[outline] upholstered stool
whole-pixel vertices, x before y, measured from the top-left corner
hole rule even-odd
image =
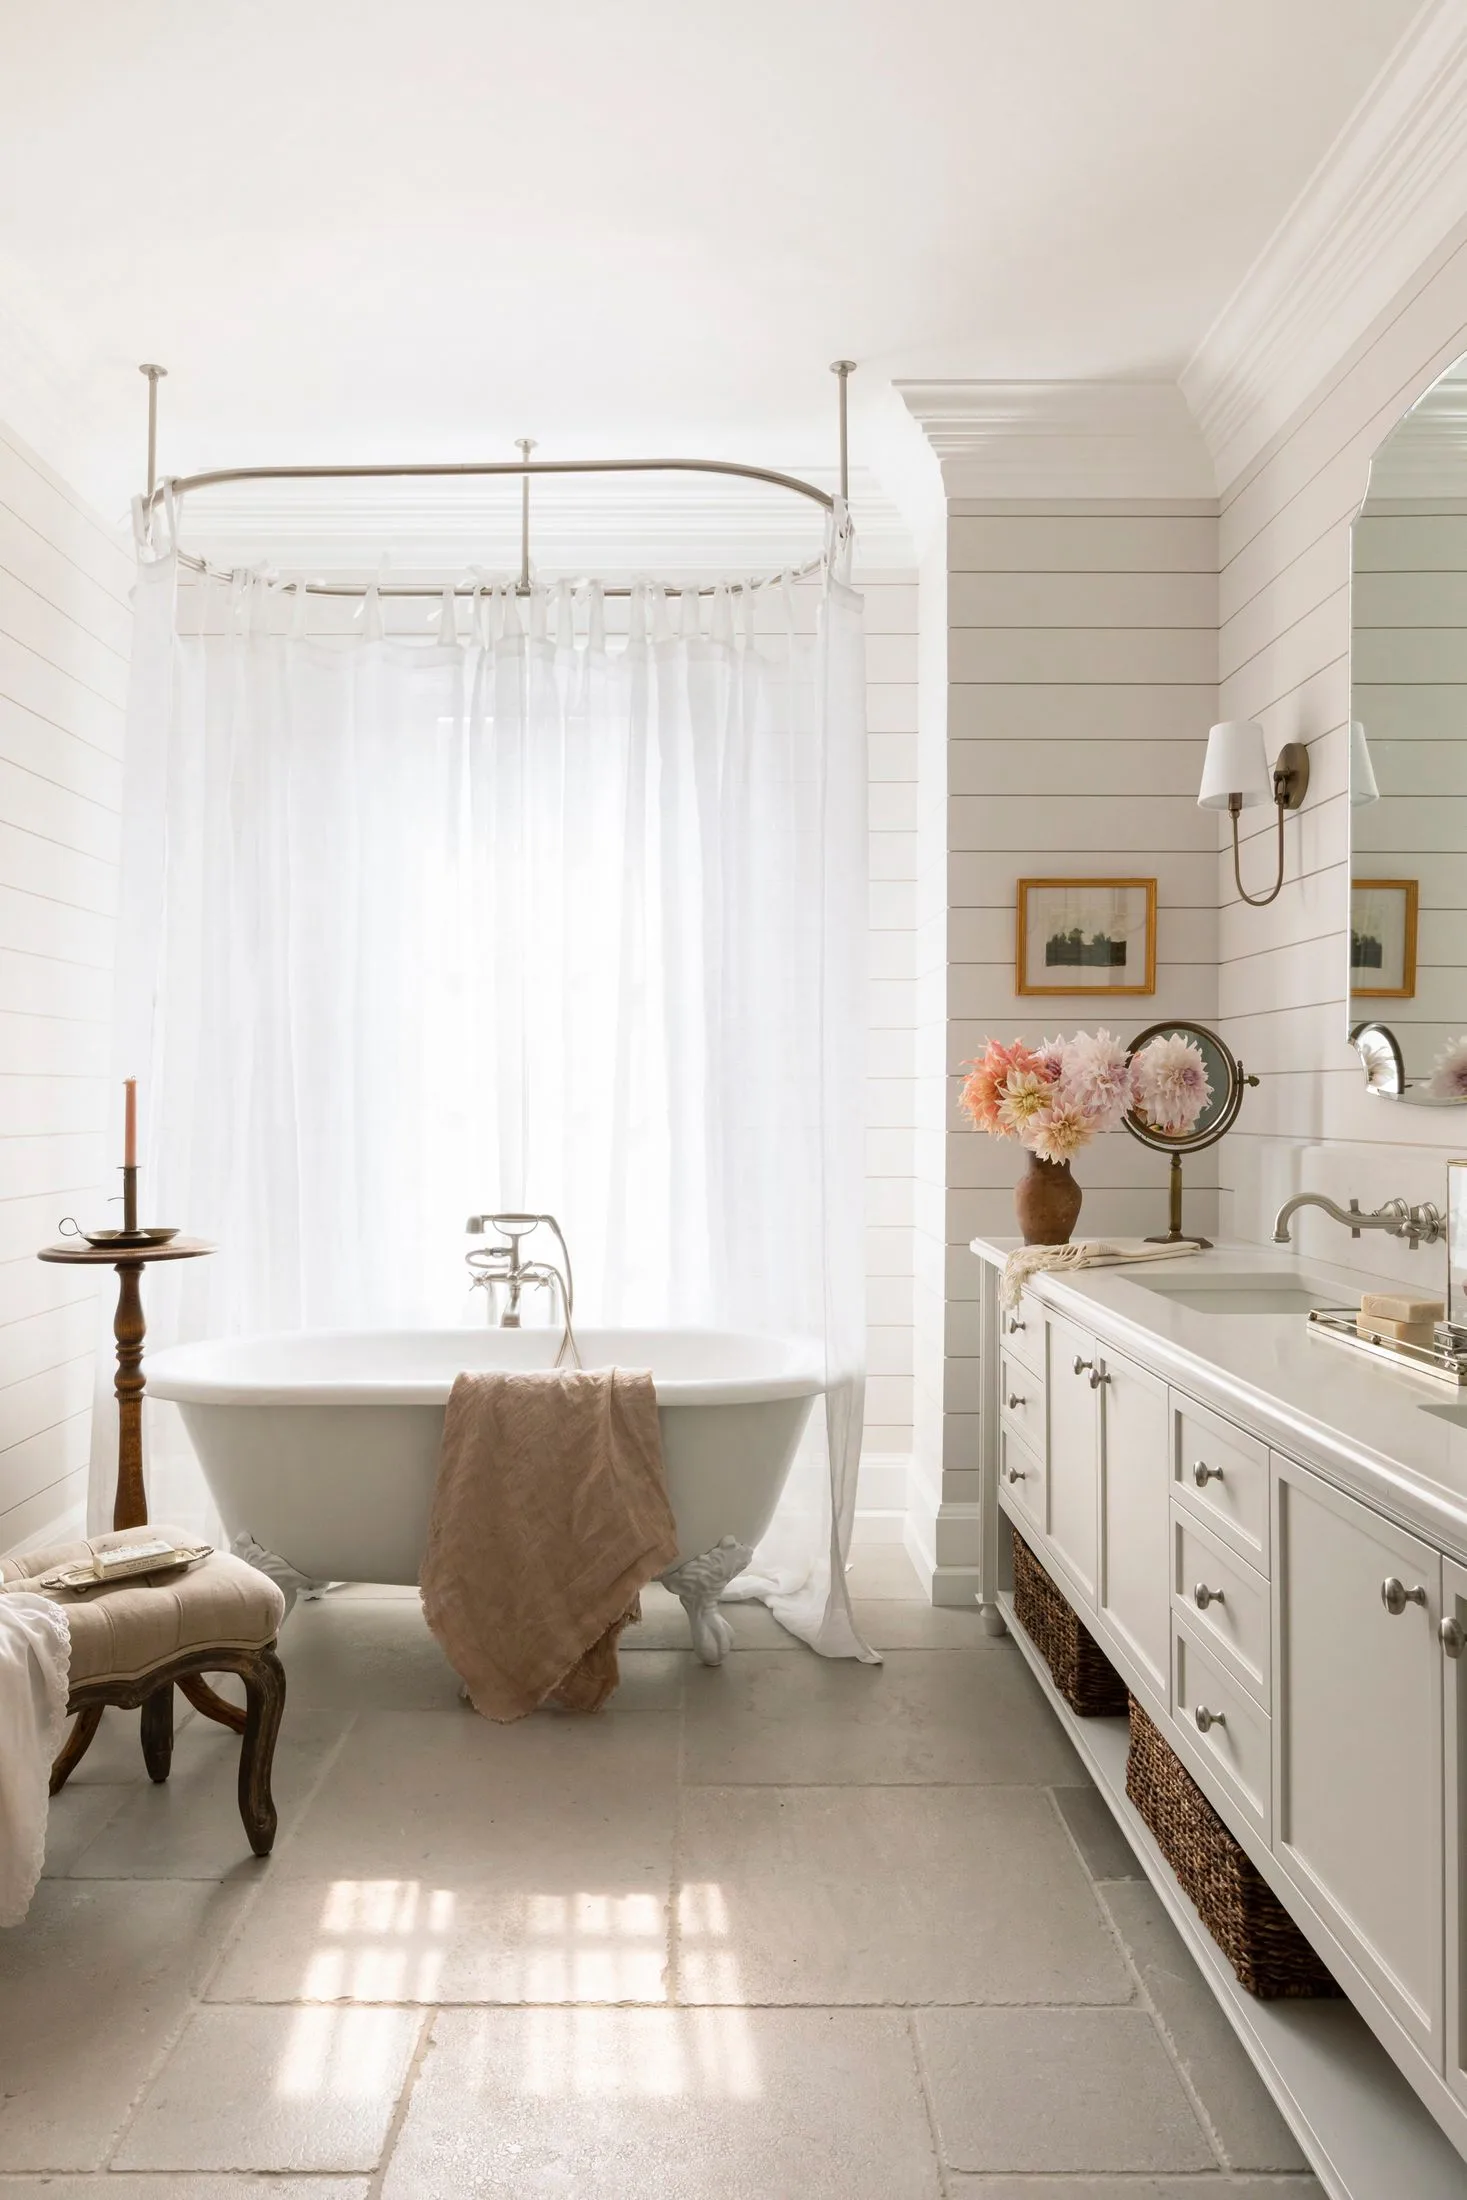
[[[172,1685],[210,1672],[238,1673],[246,1691],[238,1788],[240,1813],[252,1849],[260,1856],[270,1853],[277,1824],[269,1779],[285,1696],[285,1676],[274,1649],[286,1602],[273,1580],[242,1561],[217,1551],[186,1571],[142,1575],[103,1588],[45,1591],[66,1609],[71,1637],[69,1710],[77,1715],[77,1726],[51,1773],[53,1794],[63,1785],[108,1707],[141,1708],[141,1745],[147,1772],[156,1783],[168,1779],[173,1745]],[[182,1543],[188,1539],[155,1526],[121,1531],[0,1560],[0,1582],[19,1582],[74,1560],[85,1560],[93,1548],[111,1548],[165,1534]]]

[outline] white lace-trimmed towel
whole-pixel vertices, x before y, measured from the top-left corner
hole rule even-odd
[[[1010,1309],[1018,1305],[1024,1283],[1036,1273],[1056,1271],[1067,1273],[1078,1269],[1145,1262],[1196,1254],[1200,1248],[1192,1241],[1172,1244],[1133,1240],[1077,1241],[1059,1246],[1025,1246],[1008,1254],[1001,1276],[1000,1297],[1003,1306]]]
[[[45,1846],[51,1765],[62,1744],[69,1691],[70,1631],[64,1607],[36,1592],[0,1591],[0,1928],[23,1920],[41,1872]]]

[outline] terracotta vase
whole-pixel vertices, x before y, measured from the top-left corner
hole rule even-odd
[[[1027,1156],[1027,1167],[1015,1190],[1016,1214],[1025,1245],[1061,1245],[1069,1242],[1080,1213],[1083,1195],[1081,1187],[1073,1180],[1069,1162],[1051,1163],[1030,1152]]]

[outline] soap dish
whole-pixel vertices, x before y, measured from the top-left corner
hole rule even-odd
[[[1345,1349],[1385,1363],[1397,1369],[1417,1373],[1459,1388],[1467,1385],[1467,1350],[1463,1349],[1462,1333],[1443,1323],[1436,1324],[1435,1342],[1429,1347],[1376,1335],[1359,1334],[1360,1308],[1313,1308],[1308,1315],[1311,1332]]]

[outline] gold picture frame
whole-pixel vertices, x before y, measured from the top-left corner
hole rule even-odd
[[[1350,968],[1350,997],[1365,999],[1412,999],[1416,994],[1419,897],[1419,882],[1415,879],[1383,879],[1351,877]],[[1369,975],[1369,967],[1359,959],[1365,950],[1372,949],[1382,976],[1400,977],[1399,984],[1364,984],[1357,982],[1361,974]],[[1367,921],[1365,896],[1373,897],[1377,905]],[[1367,939],[1364,927],[1369,920],[1371,928]]]
[[[1024,878],[1017,881],[1015,989],[1019,996],[1118,997],[1148,995],[1156,991],[1157,882],[1155,878],[1115,877]]]

